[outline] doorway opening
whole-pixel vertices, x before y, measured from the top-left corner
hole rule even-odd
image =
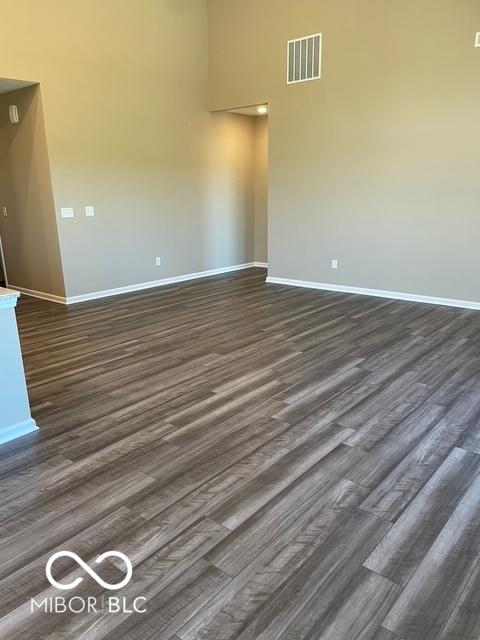
[[[245,250],[244,257],[240,262],[267,269],[268,260],[268,103],[213,112],[213,116],[216,122],[220,140],[216,146],[222,150],[221,164],[217,162],[217,187],[220,174],[224,185],[223,191],[229,193],[230,206],[223,209],[231,212],[235,210],[237,232],[236,236],[241,238]],[[233,199],[235,206],[231,207]]]
[[[8,229],[5,228],[8,215],[7,192],[11,192],[11,180],[12,168],[10,162],[10,148],[12,144],[12,140],[13,126],[19,124],[18,104],[18,96],[23,97],[21,93],[16,93],[24,88],[35,85],[32,82],[12,79],[0,78],[0,108],[3,113],[0,119],[0,229],[0,287],[8,287],[8,280],[6,260],[6,254],[2,237],[2,229],[4,234],[8,235]]]
[[[64,295],[63,272],[61,266],[58,233],[51,181],[49,160],[40,87],[37,82],[0,78],[0,281],[11,288],[31,295],[42,294]]]

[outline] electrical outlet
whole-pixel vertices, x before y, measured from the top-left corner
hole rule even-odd
[[[61,217],[64,218],[73,218],[74,216],[74,209],[70,207],[62,207],[61,210]]]
[[[4,217],[8,217],[8,211],[6,206],[2,206],[2,213]]]
[[[331,268],[335,270],[338,269],[338,260],[336,259],[332,259],[331,262]]]
[[[87,217],[91,217],[95,216],[95,211],[93,206],[86,206],[85,209],[85,216]]]
[[[156,257],[155,261],[156,265],[157,266],[161,266],[161,257]]]
[[[477,32],[475,38],[474,47],[476,48],[480,48],[480,32]]]

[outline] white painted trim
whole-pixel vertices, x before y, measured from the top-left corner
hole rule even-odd
[[[8,308],[12,308],[16,306],[20,293],[16,291],[13,291],[9,289],[0,288],[0,309]]]
[[[61,304],[75,304],[87,301],[124,294],[177,283],[241,270],[256,267],[267,268],[269,263],[257,262],[251,262],[242,264],[225,267],[199,272],[181,275],[148,282],[135,284],[111,289],[73,296],[64,297],[15,286],[13,288],[20,292],[30,296]]]
[[[14,285],[9,285],[14,289],[24,294],[28,295],[32,297],[43,299],[45,300],[62,304],[66,304],[66,298],[62,296],[59,296],[44,292],[33,290],[28,289],[23,287],[19,287]]]
[[[8,288],[8,282],[8,277],[5,258],[1,235],[0,236],[0,262],[3,270],[3,274],[5,279],[5,283]]]
[[[251,262],[232,266],[219,268],[215,269],[166,278],[159,280],[136,284],[102,291],[67,297],[66,304],[73,304],[133,292],[179,283],[187,281],[241,270],[254,267],[261,263]]]
[[[347,293],[392,299],[414,302],[469,309],[480,310],[480,302],[443,298],[383,290],[371,289],[340,285],[281,278],[268,276],[266,280],[267,283],[307,288],[330,291]]]
[[[33,432],[39,429],[35,421],[31,418],[22,422],[7,428],[0,429],[0,445],[15,439],[19,437]]]

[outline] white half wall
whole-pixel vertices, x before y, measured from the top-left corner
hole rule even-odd
[[[18,333],[15,314],[15,307],[19,293],[0,288],[0,445],[8,441],[36,430],[37,426],[31,415]]]

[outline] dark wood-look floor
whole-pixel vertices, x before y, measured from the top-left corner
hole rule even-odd
[[[264,271],[255,270],[68,307],[24,297],[17,310],[32,405],[41,431],[0,448],[0,637],[10,640],[230,640],[479,640],[480,631],[480,316],[477,312],[264,284]],[[90,616],[29,613],[29,598],[55,594],[45,578],[45,562],[55,550],[72,550],[91,564],[100,553],[113,549],[126,553],[134,564],[134,576],[121,595],[149,597],[148,614]],[[100,594],[99,586],[86,575],[78,593]],[[79,572],[75,564],[58,561],[57,578]],[[111,563],[102,575],[122,576],[120,568]]]

